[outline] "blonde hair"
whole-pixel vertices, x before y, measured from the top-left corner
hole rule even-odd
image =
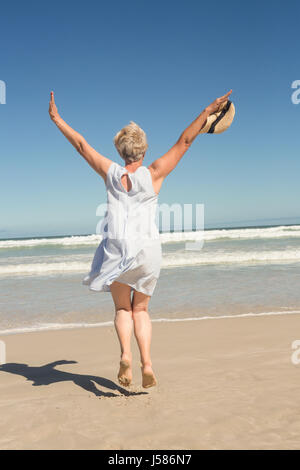
[[[144,155],[148,147],[146,135],[142,128],[141,128],[134,122],[130,120],[130,123],[122,129],[115,135],[114,139],[114,143],[117,150],[121,157],[128,163],[134,162],[140,160]]]

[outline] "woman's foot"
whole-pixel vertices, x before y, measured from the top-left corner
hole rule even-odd
[[[119,368],[118,378],[120,385],[127,386],[129,386],[132,380],[132,376],[131,361],[126,357],[122,357],[120,363],[120,370]]]
[[[153,366],[145,364],[147,365],[142,365],[141,369],[142,371],[142,384],[143,388],[149,388],[155,386],[157,383],[154,373],[152,369],[152,367]]]

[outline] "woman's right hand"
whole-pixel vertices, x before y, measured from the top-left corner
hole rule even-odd
[[[233,92],[232,91],[231,89],[229,92],[222,96],[218,98],[214,101],[208,106],[204,109],[210,114],[214,114],[213,113],[217,112],[222,104],[228,101],[228,99],[229,95]]]
[[[54,100],[54,94],[52,90],[50,96],[49,109],[49,113],[50,117],[53,121],[59,117],[58,111]]]

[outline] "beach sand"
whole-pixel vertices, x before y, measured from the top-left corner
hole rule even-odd
[[[0,368],[0,449],[296,449],[300,448],[300,366],[291,362],[292,342],[300,337],[300,315],[271,316],[219,319],[170,323],[153,323],[153,362],[159,385],[152,389],[142,390],[138,351],[134,343],[134,383],[128,390],[118,388],[117,376],[119,357],[119,346],[112,326],[68,330],[48,331],[2,336],[7,348],[7,364]],[[46,364],[63,361],[55,367]]]

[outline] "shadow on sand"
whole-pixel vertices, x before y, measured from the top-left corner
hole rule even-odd
[[[147,395],[147,392],[131,392],[120,386],[107,378],[90,375],[85,375],[66,372],[55,369],[57,365],[74,364],[78,362],[76,361],[59,360],[39,367],[32,367],[26,364],[18,363],[7,363],[3,365],[0,365],[0,372],[6,372],[24,377],[28,380],[33,382],[32,386],[44,386],[60,382],[70,381],[85,390],[93,393],[99,397],[116,397],[121,395],[115,393],[102,391],[97,388],[95,384],[110,390],[119,392],[122,395],[127,397],[141,395]]]

